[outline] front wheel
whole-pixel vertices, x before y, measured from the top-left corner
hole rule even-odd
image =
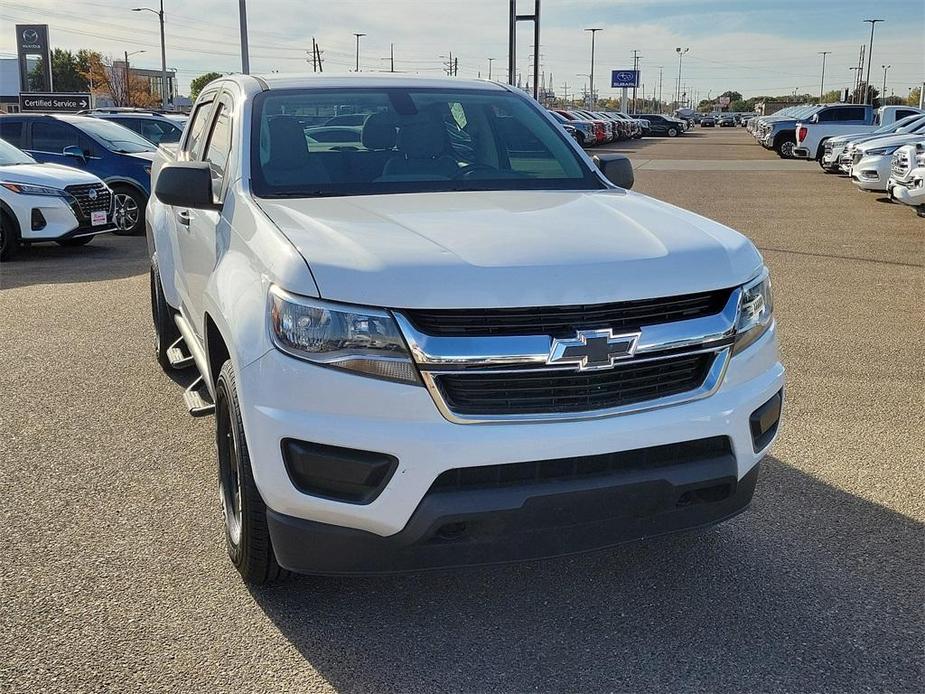
[[[236,378],[232,362],[228,359],[221,368],[215,389],[216,436],[218,457],[219,492],[225,528],[226,549],[232,562],[247,584],[264,585],[285,577],[286,572],[279,567],[274,554],[267,525],[266,507],[254,482],[236,388]]]
[[[142,235],[144,227],[144,210],[147,202],[143,194],[132,188],[125,186],[118,186],[113,188],[114,194],[114,222],[117,228],[112,233],[119,235]]]
[[[678,136],[679,132],[676,128],[672,128],[668,129],[667,133],[669,137],[674,137]]]

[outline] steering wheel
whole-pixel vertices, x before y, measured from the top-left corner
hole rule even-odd
[[[467,165],[456,177],[464,179],[471,178],[475,173],[487,171],[496,174],[500,174],[499,170],[494,167],[484,164],[475,163]]]

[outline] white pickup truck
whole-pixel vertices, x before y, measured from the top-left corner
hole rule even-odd
[[[219,484],[228,553],[245,580],[258,585],[278,577],[283,569],[309,573],[371,573],[498,562],[567,554],[718,522],[745,510],[755,489],[759,463],[778,433],[784,386],[767,268],[750,240],[716,222],[628,190],[634,180],[629,160],[616,154],[590,159],[538,104],[517,90],[494,82],[362,75],[303,77],[230,76],[211,83],[198,98],[176,155],[162,148],[155,164],[147,218],[156,355],[163,367],[199,370],[185,398],[192,414],[215,414]]]
[[[796,147],[792,150],[794,158],[821,160],[825,153],[824,147],[827,139],[835,136],[871,132],[882,126],[888,125],[911,115],[924,113],[921,109],[910,106],[889,105],[881,107],[875,112],[871,106],[843,104],[826,105],[817,111],[806,121],[797,122],[795,132]]]

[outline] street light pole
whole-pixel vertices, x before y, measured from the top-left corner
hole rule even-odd
[[[494,58],[489,57],[488,60],[488,67],[489,65],[488,74],[488,80],[491,81],[492,77],[492,63],[494,59]]]
[[[679,59],[676,100],[677,108],[681,108],[680,100],[681,98],[681,83],[682,63],[683,55],[687,53],[690,49],[677,47],[676,49]]]
[[[133,8],[132,12],[148,11],[157,15],[159,19],[160,29],[161,52],[162,64],[161,75],[162,85],[161,104],[163,110],[167,110],[168,98],[167,73],[165,49],[165,38],[164,17],[163,0],[160,0],[159,6],[159,10],[147,7]]]
[[[130,56],[146,52],[144,49],[130,53],[126,51],[124,53],[124,92],[123,96],[124,106],[132,106],[131,99],[130,81],[129,58]]]
[[[870,79],[871,61],[873,45],[875,23],[886,21],[882,19],[865,19],[864,22],[871,24],[871,30],[869,46],[867,54],[868,63],[867,68],[867,78],[865,84],[865,98],[864,102],[866,105],[871,97],[870,94]]]
[[[822,54],[822,71],[820,91],[820,102],[822,101],[824,93],[824,84],[825,70],[826,56],[832,52],[830,51],[821,51],[817,53]]]
[[[594,69],[595,47],[595,34],[603,29],[599,28],[586,28],[585,31],[591,32],[592,39],[591,44],[591,55],[589,81],[589,110],[594,110]]]
[[[883,70],[883,85],[881,93],[881,105],[883,105],[886,97],[887,73],[887,71],[891,68],[891,64],[881,66]]]
[[[239,0],[239,17],[241,49],[242,65],[242,72],[245,74],[250,74],[248,42],[247,20],[246,7],[246,0]]]
[[[356,64],[355,71],[359,73],[359,50],[360,38],[367,35],[364,33],[353,33],[356,38]]]

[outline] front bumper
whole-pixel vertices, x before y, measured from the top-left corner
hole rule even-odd
[[[273,350],[239,370],[238,388],[255,481],[264,501],[275,514],[363,531],[382,537],[402,533],[441,472],[460,468],[597,455],[720,436],[730,438],[735,478],[742,479],[768,451],[768,445],[755,452],[749,422],[749,415],[783,389],[784,370],[778,359],[776,329],[773,325],[760,340],[732,359],[721,386],[712,396],[676,406],[599,419],[538,423],[458,425],[444,419],[425,387],[386,382],[309,364]],[[371,503],[359,505],[303,494],[291,482],[283,460],[280,443],[287,438],[392,455],[400,461],[388,484]]]
[[[888,179],[890,174],[891,156],[865,156],[858,163],[851,166],[850,175],[857,186],[863,190],[879,192],[886,192]]]
[[[914,178],[910,181],[906,183],[902,183],[891,177],[888,182],[887,189],[890,198],[907,205],[916,206],[925,205],[925,177]]]

